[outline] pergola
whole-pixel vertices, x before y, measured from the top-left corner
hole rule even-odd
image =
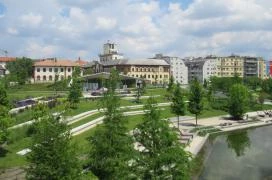
[[[81,78],[83,82],[83,91],[96,90],[101,88],[104,87],[104,84],[108,79],[109,81],[110,73],[106,72],[102,72],[100,73],[99,73],[87,75],[82,76]],[[116,87],[121,89],[124,88],[129,88],[136,87],[137,83],[141,81],[147,81],[141,78],[132,77],[125,75],[121,74],[119,75],[121,83],[120,85],[119,83],[119,87]]]

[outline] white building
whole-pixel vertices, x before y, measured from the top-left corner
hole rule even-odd
[[[0,69],[1,73],[0,71],[0,76],[4,76],[5,74],[9,74],[8,70],[6,68],[6,64],[9,62],[15,61],[17,59],[13,57],[0,57]]]
[[[184,60],[178,57],[164,56],[161,54],[156,54],[155,57],[157,59],[163,59],[167,61],[170,66],[170,74],[173,76],[175,83],[179,83],[184,85],[187,84],[188,84],[188,68],[185,64]]]
[[[34,63],[33,68],[33,79],[34,83],[39,83],[52,82],[65,79],[68,79],[72,77],[72,74],[75,68],[75,67],[80,66],[80,64],[74,61],[66,60],[48,59],[44,59],[46,60],[41,60],[37,62]]]
[[[191,58],[186,60],[185,63],[188,68],[188,80],[189,82],[193,80],[195,78],[199,80],[200,82],[204,83],[205,79],[208,80],[209,80],[211,76],[217,76],[217,71],[218,63],[220,62],[217,57],[212,56],[208,56],[204,58],[203,57],[195,58]]]
[[[103,54],[101,54],[99,55],[100,59],[100,62],[107,62],[113,60],[124,59],[123,54],[119,53],[118,50],[117,44],[108,42],[109,43],[104,44],[103,50]]]

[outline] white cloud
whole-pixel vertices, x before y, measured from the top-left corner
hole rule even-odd
[[[8,29],[7,27],[7,32],[12,35],[17,35],[18,34],[18,30],[14,28],[10,27]]]
[[[51,0],[45,1],[37,0],[30,3],[12,0],[3,0],[7,9],[5,16],[1,18],[0,31],[0,43],[5,45],[7,49],[15,55],[21,56],[30,55],[43,57],[47,56],[58,56],[68,58],[80,56],[83,58],[96,57],[102,50],[102,44],[108,39],[120,44],[120,51],[129,57],[149,57],[156,53],[161,52],[171,55],[179,56],[204,55],[212,53],[223,54],[235,53],[242,54],[246,53],[250,54],[254,54],[268,58],[272,56],[271,46],[272,40],[272,28],[271,24],[272,18],[272,1],[264,0],[194,0],[187,9],[181,8],[183,3],[178,3],[178,1],[170,2],[168,7],[163,7],[159,0],[81,0],[77,1],[69,0]],[[64,8],[66,15],[62,14]]]
[[[108,30],[112,29],[116,26],[117,22],[116,19],[112,18],[102,17],[97,17],[96,22],[96,26],[94,26],[98,29],[104,30]]]
[[[27,14],[22,15],[20,19],[24,26],[38,27],[41,23],[43,19],[43,17],[42,16],[38,14],[29,13]]]

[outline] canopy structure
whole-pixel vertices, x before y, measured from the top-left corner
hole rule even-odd
[[[97,90],[104,87],[105,83],[109,78],[110,77],[110,73],[106,72],[102,72],[100,73],[99,73],[87,75],[82,76],[81,78],[84,83],[83,84],[83,91]],[[123,89],[127,88],[136,87],[137,83],[140,82],[145,81],[144,79],[135,77],[131,77],[126,75],[120,74],[119,76],[121,81],[121,85],[120,83],[117,88]]]

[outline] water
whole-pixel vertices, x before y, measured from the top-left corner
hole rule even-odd
[[[207,147],[206,152],[207,158],[204,164],[204,168],[200,176],[199,180],[272,180],[272,126],[265,127],[237,132],[226,135],[218,136],[212,143],[211,147]]]

